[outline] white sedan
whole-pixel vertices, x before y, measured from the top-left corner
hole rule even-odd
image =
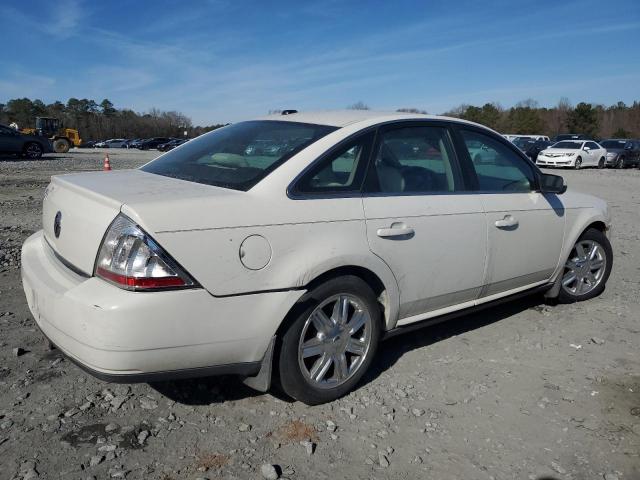
[[[542,173],[512,144],[492,130],[461,120],[414,114],[385,114],[368,111],[288,113],[235,124],[205,134],[134,170],[78,173],[53,177],[44,195],[43,229],[30,237],[22,248],[22,279],[29,307],[44,334],[72,360],[97,377],[111,381],[134,382],[219,374],[239,374],[254,388],[267,391],[273,378],[288,395],[311,405],[332,400],[352,391],[372,362],[381,339],[518,296],[541,291],[566,303],[590,299],[603,291],[612,267],[612,250],[606,235],[611,223],[606,202],[588,195],[567,191],[562,178]],[[483,154],[482,162],[474,162],[479,144]]]
[[[125,144],[128,141],[125,139],[109,139],[101,142],[97,142],[94,146],[98,148],[122,148]]]
[[[600,168],[605,168],[607,150],[594,141],[572,140],[565,140],[557,143],[539,152],[536,160],[536,164],[541,166],[556,167],[571,167],[577,169],[587,166],[594,166]]]

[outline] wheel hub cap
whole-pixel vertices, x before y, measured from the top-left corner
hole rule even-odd
[[[331,388],[341,385],[352,377],[362,364],[368,354],[371,341],[371,317],[363,301],[349,293],[331,297],[317,306],[305,322],[299,343],[298,360],[303,375],[308,382],[319,388]]]
[[[601,282],[604,276],[606,269],[606,255],[603,247],[597,242],[590,240],[582,240],[575,245],[565,265],[565,269],[562,280],[562,288],[571,295],[583,295],[587,294],[597,287]]]

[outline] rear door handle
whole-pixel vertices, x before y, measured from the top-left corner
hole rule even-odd
[[[413,228],[409,227],[402,223],[394,223],[388,228],[381,228],[376,231],[377,235],[382,238],[401,237],[399,236],[407,237],[412,236],[415,232]]]
[[[501,220],[499,220],[495,221],[495,227],[503,229],[516,227],[520,224],[519,223],[517,219],[511,215],[507,215]]]

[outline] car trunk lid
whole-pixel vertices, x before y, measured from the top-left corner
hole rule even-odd
[[[150,234],[163,229],[194,227],[185,223],[184,209],[180,215],[163,214],[163,206],[188,201],[197,203],[204,198],[231,196],[239,192],[193,183],[143,172],[139,170],[120,170],[109,172],[85,172],[77,174],[54,176],[45,193],[42,216],[45,239],[56,253],[68,264],[87,275],[92,275],[97,253],[107,229],[125,204],[140,206],[152,205],[154,214],[147,221],[130,211],[136,221]]]

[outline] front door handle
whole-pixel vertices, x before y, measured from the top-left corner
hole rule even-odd
[[[394,223],[388,228],[381,228],[376,231],[377,235],[382,238],[403,237],[409,237],[413,236],[415,232],[413,228],[407,226],[403,223]]]
[[[501,220],[499,220],[495,221],[495,226],[498,228],[505,229],[517,227],[519,223],[517,219],[511,215],[507,215]]]

